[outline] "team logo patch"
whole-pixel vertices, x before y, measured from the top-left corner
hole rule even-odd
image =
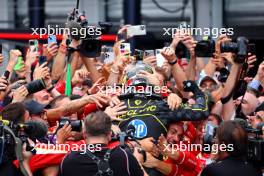
[[[137,119],[133,120],[127,125],[130,126],[128,125],[133,125],[135,128],[135,132],[134,137],[137,138],[143,138],[147,136],[147,127],[145,123],[141,120]]]

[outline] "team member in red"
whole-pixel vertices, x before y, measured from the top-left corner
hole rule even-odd
[[[183,126],[184,126],[183,122],[175,122],[170,124],[166,138],[162,135],[159,139],[159,148],[161,151],[164,157],[164,161],[159,160],[150,154],[147,154],[147,160],[144,164],[145,167],[154,168],[161,172],[163,174],[169,176],[175,176],[179,175],[188,176],[195,176],[199,174],[201,170],[201,164],[200,162],[192,152],[187,150],[184,151],[176,150],[176,146],[180,147],[180,145],[185,145],[182,141],[184,136],[184,130]],[[175,149],[173,154],[172,155],[172,151],[173,147]]]

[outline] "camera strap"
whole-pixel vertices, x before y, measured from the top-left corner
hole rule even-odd
[[[105,154],[103,160],[94,155],[90,150],[87,150],[86,154],[97,164],[98,170],[98,172],[94,175],[97,176],[101,176],[105,174],[107,174],[109,176],[113,176],[113,172],[109,165],[109,161],[110,157],[111,149],[108,149]]]

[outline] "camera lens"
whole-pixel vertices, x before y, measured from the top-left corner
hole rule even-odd
[[[238,49],[237,43],[231,42],[227,42],[229,43],[222,43],[221,46],[221,52],[231,52],[236,53]]]

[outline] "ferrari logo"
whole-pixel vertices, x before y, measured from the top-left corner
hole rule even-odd
[[[137,106],[141,104],[141,100],[135,100],[135,105],[137,105]]]

